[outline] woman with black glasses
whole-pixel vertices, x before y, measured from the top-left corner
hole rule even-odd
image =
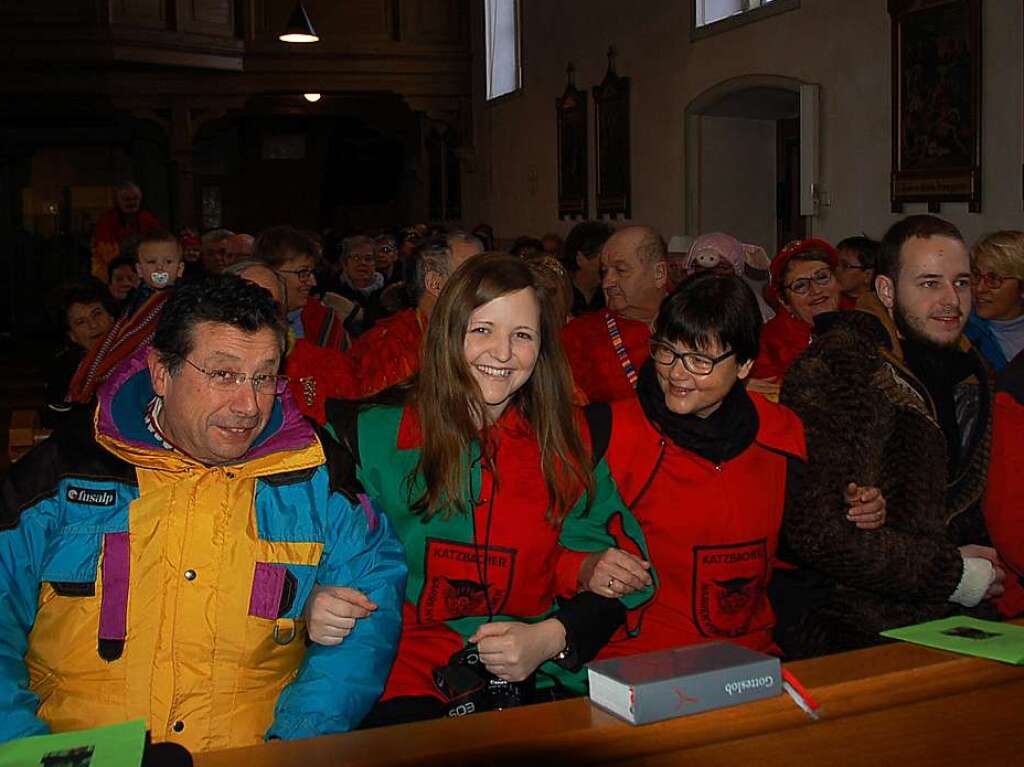
[[[689,277],[661,307],[651,342],[651,357],[640,371],[637,397],[610,404],[611,435],[606,458],[620,493],[642,527],[660,585],[653,601],[630,617],[631,639],[622,631],[598,657],[612,657],[718,639],[730,640],[761,651],[775,651],[771,633],[776,618],[766,592],[774,565],[787,487],[798,480],[805,458],[804,432],[799,418],[787,408],[747,392],[744,383],[757,356],[762,317],[754,294],[740,278],[707,273]],[[586,557],[580,579],[589,590],[607,597],[620,596],[648,584],[647,563],[628,551],[613,549]],[[851,523],[874,528],[884,521],[884,501],[875,489],[847,487]]]

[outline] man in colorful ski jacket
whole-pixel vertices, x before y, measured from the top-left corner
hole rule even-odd
[[[286,335],[268,293],[230,274],[181,286],[165,305],[151,349],[143,347],[102,385],[93,424],[86,413],[14,466],[3,487],[0,518],[0,740],[144,718],[155,741],[175,741],[196,752],[253,744],[265,738],[297,738],[347,730],[358,724],[382,691],[397,645],[406,570],[401,550],[386,520],[366,501],[352,503],[337,491],[319,441],[286,392],[286,379],[277,375]],[[302,613],[313,584],[357,587],[378,606],[339,646],[305,646]]]

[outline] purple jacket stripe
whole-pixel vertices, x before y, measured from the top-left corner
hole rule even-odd
[[[105,533],[102,566],[102,597],[99,630],[99,638],[106,640],[124,640],[126,636],[130,561],[129,532]]]

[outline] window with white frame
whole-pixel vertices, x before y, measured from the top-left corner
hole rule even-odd
[[[772,4],[776,0],[695,0],[695,26],[699,28],[733,16],[758,9]]]
[[[520,46],[519,0],[485,0],[485,48],[487,87],[487,101],[515,92],[521,87]]]

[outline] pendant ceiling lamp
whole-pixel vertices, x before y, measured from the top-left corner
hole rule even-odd
[[[302,2],[298,1],[289,18],[285,31],[279,36],[279,40],[288,43],[315,43],[319,41],[319,37],[316,33]]]

